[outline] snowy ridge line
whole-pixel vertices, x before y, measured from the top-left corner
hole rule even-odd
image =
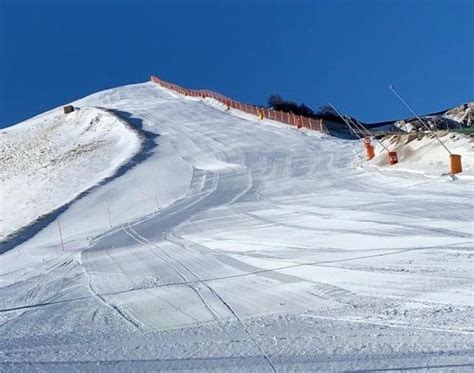
[[[118,165],[110,175],[100,180],[86,189],[80,192],[74,197],[62,205],[50,211],[39,216],[34,220],[28,224],[9,234],[0,241],[0,255],[12,249],[30,239],[38,233],[44,228],[51,224],[75,202],[83,198],[91,193],[101,186],[115,179],[140,163],[149,156],[150,150],[156,146],[153,136],[155,135],[138,128],[126,119],[123,114],[111,109],[107,109],[100,107],[93,107],[95,110],[105,112],[112,116],[126,128],[131,131],[136,135],[139,142],[139,148],[132,157]]]
[[[186,96],[190,96],[204,98],[212,98],[221,103],[227,106],[227,111],[231,108],[250,114],[257,116],[261,120],[265,118],[294,126],[298,129],[301,128],[327,133],[327,129],[325,127],[322,119],[318,120],[311,118],[266,108],[264,107],[259,107],[234,100],[219,93],[209,90],[197,90],[184,88],[172,83],[167,82],[151,75],[150,80],[155,83],[163,87],[174,91]]]

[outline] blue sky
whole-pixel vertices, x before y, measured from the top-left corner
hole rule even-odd
[[[472,17],[474,2],[467,0],[425,1],[393,0],[227,1],[44,1],[0,0],[0,127],[4,127],[91,93],[115,86],[146,81],[151,73],[186,87],[212,89],[249,103],[264,104],[270,94],[275,93],[316,108],[330,102],[346,113],[368,122],[393,119],[410,115],[389,91],[388,86],[391,82],[417,111],[424,113],[441,110],[474,99],[474,57]]]

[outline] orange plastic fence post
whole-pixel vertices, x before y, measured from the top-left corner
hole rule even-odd
[[[451,175],[458,174],[456,173],[460,173],[463,171],[462,166],[461,155],[455,154],[450,154],[450,171]]]
[[[298,129],[302,127],[302,123],[301,116],[297,116],[299,117],[296,117],[296,124]]]

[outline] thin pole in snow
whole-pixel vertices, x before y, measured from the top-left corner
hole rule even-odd
[[[441,141],[434,131],[431,130],[431,129],[421,118],[405,101],[398,93],[394,88],[392,84],[389,85],[390,89],[395,95],[415,116],[430,133],[435,136],[435,137],[439,142],[446,150],[450,155],[452,155],[451,151],[447,148],[445,144]]]
[[[367,136],[373,137],[373,138],[388,152],[389,152],[388,148],[380,141],[364,126],[356,119],[352,120],[353,119],[350,119],[351,123],[352,123],[357,127],[355,128],[363,129],[361,130],[367,134]]]
[[[154,194],[156,204],[157,208],[158,210],[160,206],[159,205],[157,194]]]
[[[365,132],[368,136],[372,136],[372,134],[360,123],[356,124],[356,123],[351,121],[351,122],[353,126],[364,134]],[[329,104],[341,118],[348,126],[351,130],[353,130],[352,129],[351,125],[343,115],[331,104]],[[375,141],[381,145],[388,153],[389,151],[378,139],[374,137]],[[360,139],[362,137],[358,135],[357,135]]]
[[[108,206],[107,205],[107,209],[109,224],[109,228],[112,228],[111,216],[110,211]]]
[[[64,251],[64,244],[62,235],[62,231],[60,221],[58,217],[57,221],[59,233],[61,246],[63,253]]]
[[[331,107],[338,115],[346,124],[349,127],[350,131],[360,139],[361,137],[353,128],[353,127],[339,112],[330,102],[329,104]]]

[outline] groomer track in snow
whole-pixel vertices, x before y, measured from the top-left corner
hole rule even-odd
[[[231,110],[210,99],[185,97],[150,82],[103,91],[73,103],[77,107],[105,107],[141,129],[153,144],[148,154],[122,175],[98,187],[69,206],[60,216],[66,251],[60,249],[57,224],[51,224],[28,241],[0,256],[0,368],[20,370],[42,369],[63,371],[68,368],[95,370],[221,369],[226,371],[357,370],[434,367],[443,370],[469,370],[473,368],[472,308],[473,190],[470,179],[428,178],[419,174],[382,172],[361,165],[361,143],[342,140]]]

